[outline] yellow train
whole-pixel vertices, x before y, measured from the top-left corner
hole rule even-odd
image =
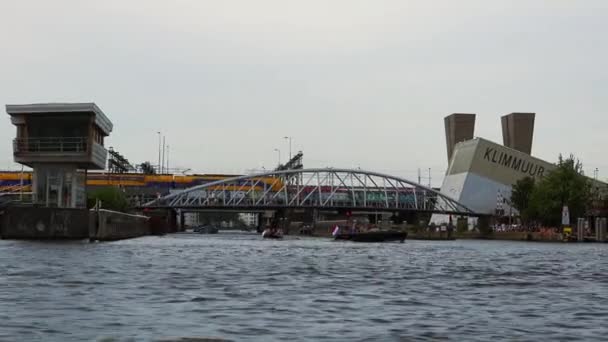
[[[119,186],[127,188],[146,188],[158,190],[183,189],[216,181],[229,178],[236,177],[236,175],[208,174],[194,175],[148,175],[132,173],[119,174],[111,173],[89,172],[87,178],[87,186],[92,187]],[[17,189],[27,191],[31,190],[32,178],[32,172],[22,172],[0,171],[0,191],[8,191]],[[254,190],[260,191],[264,189],[264,182],[267,187],[271,187],[276,191],[282,189],[283,183],[280,179],[273,177],[261,177],[259,185]],[[245,182],[224,187],[228,191],[248,191],[251,187]],[[212,187],[215,189],[224,189],[222,186]]]

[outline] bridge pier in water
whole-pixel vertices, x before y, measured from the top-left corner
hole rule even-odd
[[[153,210],[144,210],[142,215],[149,217],[151,234],[154,235],[163,235],[168,233],[177,231],[177,222],[176,217],[175,210],[171,209],[155,209]]]
[[[179,224],[178,231],[182,232],[186,230],[185,221],[185,213],[183,210],[179,210]]]

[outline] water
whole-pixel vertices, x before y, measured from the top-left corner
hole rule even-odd
[[[0,241],[0,341],[69,341],[73,340],[148,341],[188,337],[213,337],[236,341],[377,341],[444,340],[463,341],[514,340],[518,341],[605,340],[608,333],[608,244],[546,244],[484,241],[408,241],[404,244],[359,244],[314,238],[267,241],[256,235],[234,234],[213,235],[174,235],[95,244],[46,242]]]

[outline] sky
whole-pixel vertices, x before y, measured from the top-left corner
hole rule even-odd
[[[158,130],[167,138],[170,166],[210,173],[243,173],[255,169],[276,167],[279,149],[284,163],[290,148],[285,136],[292,136],[293,152],[303,150],[305,167],[344,167],[379,171],[415,180],[421,168],[425,184],[430,167],[433,185],[439,185],[447,166],[443,117],[456,112],[478,114],[475,135],[502,143],[500,116],[513,112],[537,112],[533,156],[555,162],[559,154],[573,154],[582,161],[589,175],[597,167],[601,178],[608,178],[608,133],[608,0],[521,0],[399,1],[383,0],[255,0],[112,0],[96,1],[74,0],[0,0],[0,105],[48,102],[95,102],[114,123],[114,130],[106,143],[135,163],[158,162]],[[11,142],[16,132],[7,115],[0,119],[0,169],[19,167],[12,163]]]

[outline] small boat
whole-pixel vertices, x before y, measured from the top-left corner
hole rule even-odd
[[[213,226],[200,226],[193,229],[193,232],[201,234],[217,234],[219,231],[219,229]]]
[[[407,237],[407,232],[393,231],[373,231],[369,232],[349,233],[340,233],[335,235],[334,238],[336,240],[347,240],[355,242],[382,242],[399,241],[403,243]]]
[[[283,237],[283,236],[276,234],[264,234],[262,237],[266,239],[282,239]]]
[[[262,238],[269,239],[282,239],[283,237],[282,233],[278,231],[274,230],[265,230],[262,234]]]

